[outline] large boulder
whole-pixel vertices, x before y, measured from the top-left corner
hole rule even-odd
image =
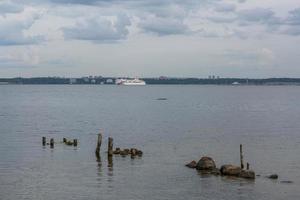
[[[215,163],[213,159],[209,157],[202,157],[198,162],[196,166],[196,169],[199,170],[205,170],[210,171],[216,169],[216,167]]]
[[[240,167],[232,165],[225,165],[221,166],[221,167],[220,171],[222,175],[235,176],[239,176],[241,173],[242,169]]]

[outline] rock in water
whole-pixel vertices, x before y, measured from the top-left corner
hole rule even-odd
[[[221,167],[220,171],[222,175],[235,176],[239,176],[241,173],[242,169],[240,167],[232,165],[225,165],[221,166]]]
[[[196,168],[197,164],[198,163],[194,160],[189,163],[184,166],[191,168]]]
[[[292,184],[293,182],[294,181],[285,180],[284,181],[280,181],[280,183]]]
[[[239,177],[249,179],[255,179],[255,172],[251,170],[242,170],[239,166],[229,165],[223,165],[220,170],[222,175],[231,176]]]
[[[250,170],[242,170],[239,176],[239,177],[249,179],[255,179],[255,172]]]
[[[209,170],[214,170],[216,167],[215,163],[213,159],[209,157],[202,157],[198,162],[196,166],[196,169],[199,170],[206,170],[211,171]]]
[[[121,149],[120,154],[120,155],[124,157],[128,155],[129,154],[128,151],[123,150],[123,152]]]
[[[137,149],[133,148],[131,148],[130,151],[131,156],[136,156],[137,152]]]
[[[277,174],[273,174],[269,176],[268,177],[268,178],[273,179],[278,179],[278,175]]]
[[[120,154],[121,150],[120,148],[116,148],[114,152],[113,150],[113,154]]]
[[[141,150],[137,150],[136,154],[140,157],[144,154],[143,153]]]
[[[213,169],[210,173],[214,175],[220,175],[220,169],[216,168],[214,169]]]

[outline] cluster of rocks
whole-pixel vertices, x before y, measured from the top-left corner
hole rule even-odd
[[[117,155],[121,155],[121,156],[125,157],[129,155],[133,158],[137,156],[140,157],[144,154],[143,153],[141,150],[134,148],[129,148],[131,149],[127,148],[123,149],[123,150],[119,148],[116,148],[113,152],[113,154]]]
[[[78,140],[77,139],[73,139],[73,141],[71,140],[69,140],[65,138],[63,138],[63,143],[69,146],[77,146],[78,144]]]
[[[54,144],[59,144],[63,143],[67,145],[77,147],[78,143],[78,140],[77,139],[73,139],[73,142],[72,140],[68,140],[65,138],[63,138],[63,142],[54,143],[56,142],[54,142],[54,138],[51,138],[49,143],[47,142],[46,141],[46,137],[42,137],[42,144],[43,146],[50,145],[50,148],[54,148]]]
[[[241,167],[233,165],[222,165],[220,169],[216,167],[216,165],[213,159],[209,157],[202,157],[198,162],[194,161],[194,160],[187,164],[185,165],[190,168],[194,168],[200,171],[213,174],[216,175],[231,176],[249,179],[255,179],[255,172],[251,170],[246,170],[241,168]]]

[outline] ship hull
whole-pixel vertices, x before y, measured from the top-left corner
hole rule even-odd
[[[120,85],[133,86],[143,86],[147,84],[145,82],[137,83],[129,83],[125,82]]]

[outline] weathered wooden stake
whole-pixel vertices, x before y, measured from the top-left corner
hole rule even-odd
[[[249,170],[250,166],[248,162],[247,163],[247,170]]]
[[[54,148],[54,139],[52,137],[50,140],[50,148]]]
[[[242,144],[240,144],[240,159],[241,169],[244,169],[243,158],[243,153]]]
[[[75,139],[73,140],[73,144],[76,148],[78,143],[77,139]]]
[[[108,156],[112,156],[113,154],[113,138],[109,137],[108,140]]]
[[[67,141],[67,139],[65,138],[63,138],[63,143],[66,143]]]
[[[42,145],[45,146],[46,144],[46,137],[42,137]]]
[[[95,155],[99,157],[100,151],[102,140],[102,135],[100,132],[98,135],[97,146],[95,152],[97,154]]]

